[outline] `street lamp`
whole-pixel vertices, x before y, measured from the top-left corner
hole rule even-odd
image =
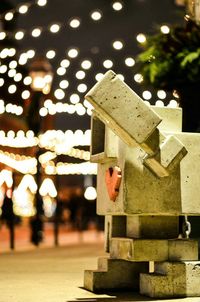
[[[43,94],[47,94],[50,92],[52,83],[53,77],[52,67],[48,60],[44,57],[39,57],[32,61],[32,62],[29,67],[29,76],[30,76],[32,80],[31,85],[32,90],[35,91],[39,91],[43,93]]]
[[[41,105],[44,100],[44,95],[48,94],[50,93],[53,77],[52,67],[48,60],[44,57],[38,57],[32,61],[32,62],[29,66],[29,75],[32,79],[31,84],[32,94],[29,107],[28,117],[28,121],[29,127],[33,130],[36,136],[42,129],[42,120],[40,116],[39,111]],[[43,234],[43,214],[44,216],[43,202],[42,198],[39,193],[39,187],[41,180],[42,168],[39,159],[40,153],[41,155],[41,151],[38,147],[35,156],[37,160],[37,168],[36,181],[38,188],[35,195],[35,205],[36,213],[34,217],[33,217],[31,221],[32,235],[31,240],[35,245],[39,245],[39,244],[43,237],[42,232]]]

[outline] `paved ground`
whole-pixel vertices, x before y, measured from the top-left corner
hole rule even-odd
[[[71,244],[89,243],[103,241],[104,236],[102,231],[98,231],[94,229],[86,230],[88,231],[79,232],[71,229],[65,225],[59,225],[59,232],[58,241],[60,246],[65,246]],[[30,241],[30,230],[28,221],[20,225],[15,227],[15,251],[29,250],[34,248],[34,245]],[[55,242],[54,233],[54,225],[49,223],[45,223],[44,232],[44,241],[40,244],[40,248],[47,247],[55,247],[54,240]],[[10,234],[8,229],[5,224],[0,225],[0,253],[10,251]]]
[[[96,295],[81,288],[83,284],[83,273],[84,269],[96,269],[97,257],[104,255],[102,242],[101,242],[86,243],[69,245],[65,247],[51,248],[41,248],[28,251],[9,252],[0,254],[0,302],[65,302],[69,301],[93,302],[113,302],[122,301],[126,302],[137,301],[152,301],[152,300],[130,293],[100,295]],[[200,298],[187,299],[165,300],[171,302],[176,301],[189,302],[187,301],[199,302]]]

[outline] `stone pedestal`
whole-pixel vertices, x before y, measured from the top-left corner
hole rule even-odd
[[[200,296],[200,261],[185,261],[181,262],[171,262],[155,263],[155,272],[150,274],[140,274],[140,293],[149,296],[153,298],[162,298],[183,297],[187,297]]]
[[[141,272],[147,273],[149,268],[148,262],[131,262],[122,260],[106,258],[98,258],[98,270],[86,270],[84,276],[84,288],[85,288],[93,292],[101,292],[111,290],[120,290],[125,289],[139,292],[139,276]]]

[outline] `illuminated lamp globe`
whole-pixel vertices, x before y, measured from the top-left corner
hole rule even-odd
[[[84,193],[84,195],[85,199],[90,200],[95,200],[97,196],[97,193],[95,188],[91,186],[90,186],[88,187],[87,187]]]
[[[29,68],[29,76],[30,76],[32,80],[31,87],[34,91],[40,91],[45,94],[47,94],[50,92],[52,83],[53,77],[52,67],[48,60],[44,57],[39,57],[35,59],[34,59],[30,65]]]

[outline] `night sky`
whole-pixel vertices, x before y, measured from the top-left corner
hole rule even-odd
[[[148,34],[154,32],[159,25],[181,22],[185,11],[174,4],[175,0],[127,0],[123,1],[123,8],[119,11],[115,11],[112,6],[114,1],[106,0],[49,0],[47,5],[43,7],[33,5],[25,15],[19,15],[17,21],[17,30],[24,29],[26,34],[23,39],[18,42],[18,52],[20,53],[29,49],[34,49],[37,55],[45,55],[48,50],[52,50],[56,51],[56,56],[51,61],[54,71],[54,79],[52,93],[58,88],[61,80],[65,79],[69,82],[69,86],[65,90],[65,98],[60,101],[70,103],[69,99],[71,94],[76,93],[80,96],[80,102],[83,102],[85,93],[77,92],[77,86],[82,83],[87,84],[87,90],[93,86],[96,82],[95,75],[98,73],[104,73],[108,70],[103,66],[103,62],[107,59],[112,60],[113,64],[112,68],[115,72],[123,75],[126,83],[130,86],[141,96],[142,92],[145,88],[134,81],[134,76],[137,72],[137,64],[133,67],[126,67],[125,60],[128,56],[135,59],[140,49],[136,40],[136,36],[140,33]],[[55,127],[58,129],[89,129],[90,118],[87,114],[80,116],[73,114],[60,113],[56,115],[56,123]],[[91,69],[85,70],[86,74],[85,79],[79,80],[75,76],[77,71],[82,70],[81,62],[86,59],[90,60],[92,64]],[[70,65],[66,70],[65,74],[61,76],[57,75],[56,71],[63,59],[70,59]],[[62,26],[58,33],[54,34],[48,30],[49,26],[54,23],[58,23]],[[43,31],[39,38],[33,38],[31,35],[31,30],[36,27],[41,27]],[[80,26],[74,29],[69,26],[69,22],[76,16],[81,22]],[[101,11],[102,17],[99,21],[94,21],[90,16],[92,11]],[[72,59],[68,57],[67,53],[70,48],[76,48],[79,53],[77,57]],[[122,50],[115,50],[112,45],[115,40],[120,40],[123,44]],[[24,3],[23,1],[9,0],[13,5]],[[154,92],[153,97],[150,102],[155,104],[156,98],[156,92]]]

